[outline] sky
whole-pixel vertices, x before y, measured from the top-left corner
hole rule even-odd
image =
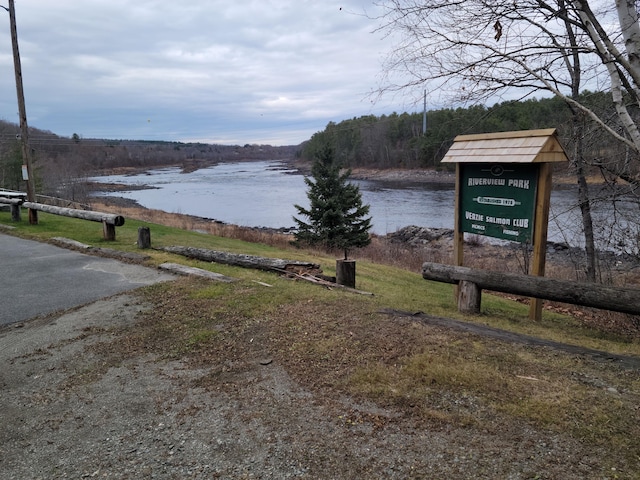
[[[369,114],[377,115],[417,110],[397,103],[398,99],[372,99],[371,93],[379,87],[383,58],[391,47],[390,40],[375,32],[377,21],[370,19],[379,13],[371,0],[225,0],[162,1],[158,0],[14,0],[28,121],[29,126],[69,137],[173,141],[236,144],[298,145],[329,123]],[[19,122],[8,13],[0,25],[0,119],[15,123]],[[0,0],[0,5],[8,6],[8,0]]]

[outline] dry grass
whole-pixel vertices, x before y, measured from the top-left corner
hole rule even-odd
[[[331,405],[348,396],[358,402],[371,402],[394,414],[363,419],[357,411],[344,420],[355,424],[366,421],[380,427],[405,420],[416,428],[458,428],[487,431],[506,441],[517,441],[522,428],[533,428],[569,437],[585,450],[575,457],[591,456],[595,450],[609,453],[598,460],[606,470],[611,466],[628,473],[640,471],[637,441],[640,430],[638,408],[640,385],[636,371],[624,371],[613,364],[546,349],[503,342],[378,312],[376,304],[366,297],[350,296],[308,285],[281,279],[266,295],[264,287],[253,283],[219,284],[187,279],[171,284],[161,284],[144,289],[146,298],[156,305],[137,325],[115,336],[115,340],[95,347],[97,352],[109,359],[154,353],[164,357],[182,359],[196,368],[206,367],[208,374],[197,379],[196,387],[215,390],[221,384],[229,384],[262,359],[277,362],[299,383],[314,393],[315,401]]]
[[[159,210],[128,206],[116,206],[112,204],[94,202],[93,206],[95,210],[118,213],[126,217],[185,230],[198,231],[220,237],[237,239],[253,243],[260,243],[285,248],[289,246],[291,236],[273,231],[273,230],[250,228],[226,224],[193,216],[176,213],[169,213]]]

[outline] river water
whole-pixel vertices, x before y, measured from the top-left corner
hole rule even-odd
[[[292,217],[297,215],[296,204],[308,208],[307,187],[301,174],[278,161],[258,161],[252,162],[225,163],[183,174],[180,168],[166,168],[133,175],[116,175],[91,178],[97,182],[153,187],[146,189],[134,189],[105,195],[119,196],[137,201],[142,206],[174,213],[188,214],[243,226],[289,228],[295,225]],[[387,182],[351,180],[360,187],[364,203],[369,204],[374,233],[384,235],[409,225],[454,229],[454,185],[438,183],[403,184]],[[549,227],[549,240],[581,247],[580,219],[575,188],[562,188],[553,190]]]

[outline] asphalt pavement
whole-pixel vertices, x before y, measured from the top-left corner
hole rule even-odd
[[[0,233],[0,326],[22,321],[82,305],[113,295],[158,282],[172,280],[174,276],[155,269],[121,262],[117,260],[93,256],[44,243],[22,239]]]

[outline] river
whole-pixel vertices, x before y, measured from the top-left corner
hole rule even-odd
[[[296,204],[308,207],[307,190],[303,175],[279,161],[257,161],[251,162],[225,163],[183,174],[178,167],[159,169],[133,175],[117,175],[94,177],[91,181],[129,185],[133,187],[147,186],[152,188],[127,190],[103,195],[119,196],[137,201],[142,206],[174,213],[188,214],[243,226],[289,228],[295,225],[292,217],[297,215]],[[364,203],[369,204],[373,233],[384,235],[409,225],[425,226],[435,228],[453,228],[454,210],[454,185],[445,183],[411,183],[353,180],[360,188]],[[554,188],[552,193],[548,240],[582,246],[580,220],[575,187]],[[596,217],[607,218],[608,211],[596,212]]]

